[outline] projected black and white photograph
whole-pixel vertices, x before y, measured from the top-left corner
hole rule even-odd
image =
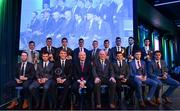
[[[49,0],[51,1],[45,0],[22,0],[21,20],[20,41],[20,50],[26,49],[28,41],[34,40],[37,45],[36,48],[39,49],[43,46],[47,37],[51,37],[53,40],[53,44],[55,47],[59,47],[61,38],[67,37],[69,41],[69,47],[73,49],[77,46],[78,40],[79,38],[83,38],[85,41],[85,47],[91,50],[92,46],[91,45],[93,40],[96,40],[100,42],[100,47],[102,47],[101,43],[102,44],[105,39],[109,39],[112,44],[115,44],[114,41],[117,36],[121,37],[122,39],[123,46],[127,46],[127,40],[129,36],[133,36],[133,6],[132,0]]]

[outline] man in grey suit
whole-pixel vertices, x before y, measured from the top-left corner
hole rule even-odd
[[[136,86],[135,86],[133,82],[133,79],[130,75],[129,77],[130,71],[128,64],[128,63],[123,60],[124,56],[123,58],[123,54],[122,52],[118,52],[116,53],[117,61],[115,62],[113,62],[112,66],[113,64],[113,66],[115,77],[117,85],[116,84],[117,88],[117,92],[119,97],[121,97],[120,93],[121,95],[122,85],[124,84],[128,85],[130,88],[131,89],[127,92],[125,92],[125,99],[126,99],[128,104],[133,104],[132,97],[133,99],[133,93],[135,89]]]
[[[39,106],[40,99],[38,95],[39,95],[38,89],[41,85],[42,86],[44,90],[43,93],[41,108],[42,109],[43,109],[45,105],[45,101],[49,90],[52,83],[52,79],[53,75],[52,71],[54,64],[52,63],[48,60],[49,58],[49,54],[48,52],[44,52],[42,53],[42,57],[43,61],[42,64],[38,64],[36,74],[36,80],[30,85],[29,89],[31,93],[33,98],[35,99],[36,103],[35,109],[36,108],[40,107]]]
[[[39,60],[39,52],[35,50],[35,42],[34,41],[30,41],[29,44],[29,49],[25,51],[26,53],[27,51],[28,55],[27,61],[34,64],[34,63],[38,62],[34,60]]]
[[[162,85],[162,83],[165,83],[169,85],[170,86],[162,95],[163,102],[168,103],[172,103],[172,102],[169,98],[175,90],[177,88],[180,86],[180,83],[172,78],[170,76],[168,73],[168,69],[166,64],[164,60],[161,60],[161,53],[160,51],[156,51],[154,52],[155,56],[155,60],[152,60],[152,61],[148,63],[148,73],[150,74],[148,74],[151,79],[155,80],[158,84],[159,88],[158,87],[155,93],[156,103],[160,104],[159,93],[160,89]]]
[[[90,52],[91,56],[91,63],[92,63],[96,60],[98,59],[100,50],[98,47],[98,41],[96,40],[94,40],[92,44],[93,48]]]
[[[94,77],[95,89],[96,96],[97,100],[97,103],[96,108],[99,109],[101,108],[101,98],[100,91],[101,85],[108,85],[109,89],[109,93],[110,107],[114,109],[115,108],[114,101],[115,89],[116,85],[116,81],[114,77],[114,74],[112,65],[109,60],[106,59],[106,54],[104,50],[101,50],[99,53],[99,59],[94,62],[92,72]]]

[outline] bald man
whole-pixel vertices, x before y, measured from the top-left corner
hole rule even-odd
[[[92,70],[91,66],[91,62],[86,59],[86,53],[84,52],[79,52],[78,58],[79,56],[79,61],[75,63],[74,68],[74,75],[75,81],[73,85],[73,89],[77,97],[77,99],[81,98],[79,96],[79,92],[78,94],[79,89],[85,88],[87,93],[87,96],[85,96],[89,98],[86,98],[90,101],[91,94],[93,86],[92,87],[93,82],[92,84],[92,78],[91,74],[92,76],[91,70],[92,72],[91,68]]]
[[[99,109],[101,108],[101,100],[100,89],[101,85],[108,85],[109,89],[109,92],[110,108],[115,108],[114,101],[115,89],[116,85],[116,81],[114,77],[114,74],[112,65],[110,61],[106,59],[106,54],[104,50],[101,50],[99,53],[99,59],[96,60],[93,65],[92,72],[94,77],[95,91],[97,100],[96,104],[97,102],[96,108]]]

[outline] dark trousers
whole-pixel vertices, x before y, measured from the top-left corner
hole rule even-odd
[[[120,96],[122,89],[122,85],[128,85],[129,89],[126,93],[125,91],[125,99],[128,100],[132,100],[134,91],[135,91],[136,86],[133,80],[133,79],[130,78],[128,79],[127,80],[125,83],[120,81],[120,80],[117,79],[116,82],[117,91],[119,98],[121,95]]]
[[[58,97],[59,102],[57,103],[61,106],[59,107],[63,107],[65,104],[65,102],[68,98],[69,93],[70,89],[69,86],[70,88],[71,82],[68,80],[67,80],[62,84],[60,84],[56,82],[55,81],[56,85],[55,83],[56,87],[56,91],[57,89],[56,93],[57,91],[56,97]],[[61,90],[61,91],[60,93],[58,87],[60,86],[64,88]]]
[[[101,81],[98,83],[96,84],[95,82],[95,91],[96,97],[95,95],[97,102],[97,104],[100,105],[101,103],[101,85],[108,85],[109,91],[109,98],[110,102],[109,100],[110,104],[114,104],[114,98],[116,87],[116,83],[113,83],[111,80],[110,82],[108,78],[100,78]]]
[[[24,83],[17,83],[16,80],[13,80],[9,82],[5,85],[5,91],[10,90],[8,89],[15,90],[15,87],[22,86],[23,87],[21,95],[22,99],[28,99],[29,95],[29,89],[28,89],[30,85],[32,82],[32,80],[27,80],[22,82]]]
[[[44,107],[46,98],[47,98],[47,96],[52,85],[52,81],[54,80],[50,79],[49,80],[44,83],[45,84],[40,84],[37,80],[32,83],[29,87],[30,93],[31,91],[32,96],[36,102],[36,104],[39,104],[40,98],[38,97],[40,97],[39,93],[39,89],[42,85],[43,88],[43,91],[42,104],[41,103],[42,107]]]

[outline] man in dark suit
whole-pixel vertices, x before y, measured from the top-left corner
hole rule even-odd
[[[87,93],[87,96],[86,96],[89,101],[91,100],[91,93],[93,88],[92,77],[92,70],[90,61],[86,59],[86,53],[84,52],[79,52],[79,58],[80,62],[79,60],[78,62],[74,64],[74,78],[75,82],[73,83],[73,87],[74,91],[76,94],[78,100],[80,99],[78,91],[84,89],[86,89]]]
[[[55,61],[54,56],[55,58],[56,48],[52,46],[52,38],[48,37],[46,40],[46,46],[42,48],[41,49],[41,54],[44,52],[49,52],[49,59],[52,63],[53,62]]]
[[[39,91],[38,91],[40,86],[42,86],[44,91],[43,90],[43,94],[41,108],[42,110],[45,106],[45,101],[47,97],[48,92],[52,83],[53,74],[52,72],[53,66],[54,64],[49,61],[49,53],[47,52],[43,52],[42,55],[42,61],[43,59],[42,63],[37,65],[36,78],[34,82],[30,85],[29,89],[31,93],[33,98],[34,98],[36,102],[36,107],[35,105],[36,110],[38,108],[40,104]]]
[[[166,64],[164,60],[161,60],[161,53],[160,51],[156,51],[154,52],[155,56],[155,59],[148,63],[148,70],[150,78],[154,80],[158,83],[159,88],[156,91],[155,95],[155,99],[157,104],[160,104],[159,92],[163,82],[164,83],[165,83],[169,85],[170,86],[162,95],[163,102],[168,103],[172,103],[172,102],[169,98],[175,90],[177,88],[180,86],[180,83],[172,78],[168,73],[168,69]]]
[[[116,46],[111,49],[111,59],[110,59],[112,62],[114,62],[118,60],[116,59],[116,54],[117,52],[122,52],[124,57],[125,57],[126,54],[126,51],[125,48],[121,46],[121,38],[120,37],[116,37],[116,41],[115,42],[116,42]],[[125,59],[125,58],[124,59]]]
[[[126,47],[126,57],[129,63],[130,62],[135,58],[133,56],[135,52],[138,48],[138,47],[134,42],[134,37],[130,37],[128,38],[129,46]]]
[[[114,102],[114,98],[116,85],[116,81],[114,77],[114,74],[112,65],[109,60],[106,59],[106,54],[104,50],[101,50],[99,53],[99,59],[94,62],[92,72],[94,77],[95,91],[96,96],[95,97],[97,98],[97,102],[95,103],[97,103],[96,108],[99,109],[101,108],[101,94],[100,96],[101,92],[100,89],[102,84],[108,85],[109,89],[109,93],[110,107],[114,109],[115,107]]]
[[[104,40],[104,51],[106,52],[106,56],[108,60],[112,57],[110,57],[111,55],[111,51],[110,44],[108,39]]]
[[[15,78],[14,80],[9,82],[8,84],[7,82],[6,88],[13,88],[14,90],[14,87],[21,86],[23,87],[22,94],[23,94],[22,96],[24,100],[22,107],[23,109],[27,109],[29,106],[28,100],[29,94],[28,88],[29,86],[32,82],[34,78],[35,74],[35,70],[33,64],[29,62],[27,62],[27,58],[28,56],[27,52],[22,52],[21,55],[21,61],[22,62],[18,63],[16,70],[17,70],[16,73]],[[18,104],[17,100],[14,100],[7,108],[7,109],[11,109],[16,108],[14,107],[18,105]]]
[[[92,44],[93,48],[90,52],[91,56],[91,63],[92,63],[96,60],[98,59],[100,50],[98,47],[98,41],[96,40],[94,40]]]
[[[147,63],[147,61],[151,61],[152,57],[153,57],[153,53],[154,49],[150,47],[150,40],[151,39],[148,38],[144,39],[144,42],[145,46],[141,48],[143,49],[141,49],[142,55],[142,59],[146,61]]]
[[[73,55],[73,61],[74,63],[78,61],[79,61],[79,60],[78,56],[79,52],[84,51],[86,54],[88,61],[90,58],[89,51],[85,48],[84,47],[84,39],[82,38],[80,38],[79,41],[78,45],[79,43],[79,47],[75,49],[74,48]]]
[[[157,82],[147,77],[146,63],[145,62],[141,60],[141,51],[139,50],[138,49],[135,53],[134,58],[135,56],[135,60],[134,60],[129,63],[130,69],[130,76],[134,78],[134,80],[136,87],[136,95],[139,101],[141,107],[145,107],[145,105],[144,101],[142,97],[142,84],[146,84],[151,86],[146,98],[146,102],[151,105],[153,106],[157,106],[157,104],[152,101],[154,95],[157,87]]]
[[[60,97],[59,101],[60,99],[59,107],[62,109],[65,104],[65,102],[67,99],[69,92],[69,85],[70,87],[72,77],[70,76],[72,76],[72,72],[73,68],[72,65],[72,61],[65,58],[67,58],[67,51],[63,49],[64,50],[61,50],[59,54],[60,58],[59,60],[55,62],[53,72],[54,70],[56,84],[57,86],[61,86],[64,87],[63,92],[61,94],[63,95],[57,95]]]
[[[32,14],[32,19],[30,23],[30,25],[28,29],[28,31],[33,33],[35,31],[39,30],[40,26],[39,27],[40,23],[40,20],[39,22],[37,15],[38,17],[38,14],[35,10]]]
[[[60,51],[64,49],[65,50],[67,51],[67,58],[65,59],[71,60],[72,59],[73,51],[73,50],[67,46],[68,44],[68,39],[65,37],[61,39],[61,42],[62,46],[58,48],[57,47],[56,54],[56,60],[59,60],[60,59],[59,55]]]
[[[130,87],[130,91],[129,89],[128,93],[126,93],[125,98],[126,99],[128,104],[132,104],[133,103],[132,99],[133,97],[133,93],[135,89],[136,86],[135,86],[133,82],[133,78],[131,77],[129,77],[130,72],[128,64],[123,60],[123,54],[121,52],[117,52],[117,61],[113,63],[113,66],[115,77],[117,83],[116,87],[117,85],[117,92],[119,97],[120,97],[122,96],[118,94],[121,94],[121,89],[122,91],[121,85],[124,84],[128,85]]]

